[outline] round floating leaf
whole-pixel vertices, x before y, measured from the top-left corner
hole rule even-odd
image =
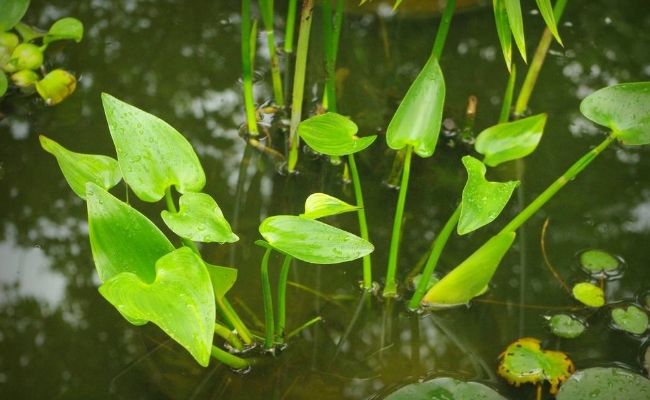
[[[73,75],[62,69],[56,69],[49,72],[45,77],[45,78],[35,83],[36,88],[39,94],[48,105],[56,105],[72,94],[76,88],[76,79]]]
[[[178,131],[162,120],[103,92],[102,99],[111,134],[117,151],[118,159],[125,180],[138,197],[144,201],[155,202],[161,199],[169,186],[174,185],[180,193],[199,192],[204,187],[206,180],[204,172],[197,156],[189,142]]]
[[[327,155],[338,156],[348,155],[361,151],[370,145],[377,137],[373,136],[360,138],[356,136],[358,129],[357,125],[349,119],[337,113],[329,112],[327,113],[315,116],[301,122],[297,128],[298,133],[310,147],[316,151]]]
[[[155,264],[155,280],[150,283],[144,282],[134,273],[122,273],[106,281],[99,289],[100,293],[124,315],[134,320],[150,321],[157,325],[173,339],[187,349],[202,366],[208,366],[216,314],[213,290],[209,275],[201,259],[187,247],[183,247],[161,257]]]
[[[296,216],[280,215],[267,218],[261,223],[259,230],[264,239],[276,249],[293,257],[306,262],[318,264],[334,264],[358,259],[372,252],[374,248],[370,242],[350,233],[318,221]]]
[[[509,345],[505,351],[499,356],[500,360],[498,370],[498,374],[508,381],[509,384],[518,387],[525,383],[541,384],[546,380],[551,384],[550,393],[555,394],[558,392],[558,386],[568,378],[575,370],[574,366],[572,362],[565,353],[558,351],[542,350],[540,346],[540,341],[533,338],[522,338]]]
[[[15,26],[23,17],[29,6],[29,0],[6,0],[4,1],[0,1],[0,32],[4,32],[9,30]]]
[[[413,146],[415,153],[422,157],[429,157],[434,153],[441,126],[445,92],[445,82],[437,59],[433,54],[427,62],[409,89],[394,115],[387,129],[386,138],[388,146],[397,151],[407,145]]]
[[[305,203],[305,213],[300,215],[302,217],[315,219],[347,212],[357,211],[360,207],[351,205],[335,197],[322,193],[314,193],[308,197]]]
[[[464,382],[453,378],[443,377],[424,382],[418,382],[407,385],[384,397],[385,400],[429,400],[433,399],[456,400],[464,400],[468,399],[477,400],[505,400],[505,398],[490,388],[482,384],[474,382]]]
[[[462,235],[473,231],[493,221],[501,212],[510,198],[515,188],[519,185],[519,181],[501,182],[490,182],[486,180],[484,176],[486,171],[485,165],[478,160],[470,156],[466,156],[461,159],[468,173],[468,179],[462,193],[461,212],[457,228],[458,234]]]
[[[621,265],[618,259],[612,255],[602,250],[588,250],[581,253],[579,258],[581,267],[593,276],[598,277],[603,277],[615,273]]]
[[[179,200],[180,209],[178,213],[172,213],[166,210],[161,213],[163,219],[165,223],[173,232],[182,237],[195,241],[203,242],[232,243],[239,240],[238,236],[233,233],[230,226],[216,202],[210,195],[203,193],[197,193],[189,192],[182,195]]]
[[[501,260],[512,244],[515,238],[515,232],[499,233],[493,237],[437,283],[427,292],[422,301],[422,305],[434,307],[445,307],[467,303],[473,298],[483,293]]]
[[[615,400],[650,399],[650,380],[638,374],[621,368],[603,367],[596,367],[578,371],[563,384],[556,398],[558,400]]]
[[[70,17],[66,17],[55,22],[43,39],[43,43],[47,45],[53,41],[70,39],[80,43],[83,37],[83,26],[82,22],[75,18]]]
[[[57,161],[66,180],[74,192],[85,201],[86,197],[86,183],[91,182],[106,190],[111,188],[121,181],[121,174],[117,160],[107,156],[76,153],[68,150],[56,142],[40,134],[39,138],[42,148],[56,157]]]
[[[488,128],[480,133],[476,138],[475,147],[476,151],[485,156],[483,162],[487,165],[493,167],[507,161],[514,160],[525,157],[534,151],[541,139],[547,118],[547,114],[540,114],[511,122],[503,123]]]
[[[620,308],[616,308],[611,311],[612,318],[617,327],[630,333],[639,335],[644,333],[647,329],[648,325],[648,316],[644,311],[633,305],[626,308],[628,309]]]
[[[584,322],[572,316],[564,314],[556,314],[549,318],[549,327],[552,333],[559,337],[568,338],[575,338],[581,335],[586,329]]]
[[[575,298],[579,301],[588,306],[597,308],[603,306],[605,303],[604,294],[602,289],[590,283],[582,282],[577,284],[573,287],[572,292]]]
[[[601,89],[587,96],[580,104],[580,110],[584,116],[596,123],[607,127],[613,130],[621,142],[627,145],[640,145],[650,143],[650,82],[640,82],[615,85]]]

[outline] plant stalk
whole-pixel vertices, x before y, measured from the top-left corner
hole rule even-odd
[[[293,47],[294,29],[296,17],[297,4],[297,0],[289,0],[288,7],[286,22],[285,34],[284,49],[285,53],[289,54],[293,52]]]
[[[256,37],[257,22],[255,21],[251,29],[251,0],[242,0],[242,20],[241,24],[242,34],[241,46],[242,56],[242,75],[244,98],[248,130],[248,134],[255,137],[259,135],[259,130],[257,124],[254,101],[253,84],[252,80],[254,59],[256,43],[255,41]]]
[[[356,205],[360,207],[357,212],[359,223],[360,234],[361,238],[369,241],[369,232],[367,222],[363,197],[360,180],[354,156],[353,154],[348,154],[348,163],[350,168],[356,201]],[[371,256],[368,254],[362,258],[363,272],[363,281],[362,288],[369,291],[372,287],[372,273]]]
[[[219,323],[215,323],[214,328],[214,332],[219,336],[224,339],[234,348],[239,351],[243,351],[244,347],[241,341],[237,338],[236,334],[229,329]]]
[[[213,345],[212,344],[211,351],[211,356],[216,359],[229,366],[236,369],[244,369],[249,367],[249,363],[245,360],[221,349]]]
[[[456,0],[447,0],[443,13],[441,23],[437,32],[434,44],[432,51],[436,58],[440,59],[441,54],[444,47],[451,22],[452,18],[455,8]]]
[[[252,335],[248,329],[241,320],[238,315],[224,296],[216,299],[216,304],[222,314],[227,321],[234,329],[242,340],[247,346],[253,344]]]
[[[278,317],[276,331],[276,340],[279,344],[284,342],[284,333],[286,322],[286,290],[288,275],[293,257],[286,255],[282,266],[278,284],[278,292],[277,296],[278,306]]]
[[[264,348],[268,350],[272,348],[274,344],[274,320],[272,300],[269,275],[268,272],[268,263],[272,249],[268,247],[263,257],[261,268],[261,280],[263,292],[263,297],[265,316],[266,333],[265,338]]]
[[[273,0],[260,0],[259,4],[266,33],[271,64],[272,80],[275,100],[275,104],[280,107],[284,107],[284,102],[283,89],[278,57],[275,47],[273,19]]]

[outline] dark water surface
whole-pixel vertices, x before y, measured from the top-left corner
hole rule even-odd
[[[484,382],[511,399],[534,398],[534,388],[512,389],[496,375],[497,357],[508,344],[525,335],[541,339],[546,348],[566,351],[579,369],[597,365],[620,365],[641,373],[648,334],[634,337],[609,328],[609,310],[578,310],[577,315],[588,318],[589,330],[578,339],[557,339],[544,328],[544,316],[577,304],[551,275],[540,253],[541,226],[549,218],[545,249],[551,262],[568,284],[586,278],[575,266],[576,252],[599,247],[625,259],[625,274],[605,284],[609,304],[638,302],[648,308],[644,296],[650,289],[650,148],[613,145],[526,224],[496,274],[491,291],[470,307],[420,316],[408,314],[400,301],[387,306],[380,297],[372,299],[342,342],[359,301],[360,261],[339,266],[296,265],[290,278],[288,330],[320,314],[325,320],[303,332],[277,357],[266,356],[247,374],[236,374],[216,361],[204,369],[153,325],[130,326],[100,295],[87,236],[86,207],[66,185],[53,157],[41,150],[37,135],[43,134],[78,152],[114,155],[99,96],[104,91],[162,118],[183,133],[196,148],[208,176],[206,191],[215,197],[241,240],[235,245],[202,247],[206,261],[239,268],[239,278],[229,297],[251,328],[262,331],[255,321],[263,318],[259,271],[262,249],[254,245],[260,220],[274,214],[299,214],[306,196],[320,190],[354,203],[351,187],[340,182],[341,170],[303,152],[298,176],[284,176],[278,159],[252,151],[240,169],[246,143],[237,134],[244,120],[241,84],[239,1],[182,1],[98,0],[78,2],[62,1],[33,2],[26,21],[45,28],[64,15],[82,20],[87,31],[81,44],[71,44],[51,62],[74,72],[80,81],[76,93],[61,105],[49,109],[30,98],[0,102],[5,118],[0,124],[0,397],[8,399],[90,398],[349,399],[367,398],[420,377],[448,376]],[[533,113],[548,112],[549,118],[540,147],[520,165],[524,175],[521,196],[527,204],[570,165],[604,138],[605,131],[582,118],[578,110],[580,100],[593,91],[613,83],[650,80],[650,7],[645,0],[612,1],[569,1],[560,31],[566,47],[553,44],[530,104]],[[379,18],[376,14],[352,12],[345,15],[339,61],[344,76],[339,111],[352,117],[365,135],[384,131],[399,101],[428,56],[439,21],[436,15]],[[495,30],[491,7],[479,5],[455,16],[441,63],[447,85],[446,116],[462,126],[467,97],[478,96],[477,132],[496,123],[507,76]],[[466,176],[459,159],[469,150],[454,138],[441,138],[436,154],[428,160],[414,157],[400,264],[401,276],[417,263],[455,207]],[[372,148],[358,156],[371,232],[375,280],[380,281],[384,275],[397,192],[382,185],[392,162],[382,135]],[[441,272],[451,269],[506,223],[519,207],[514,200],[500,220],[468,237],[452,236],[439,266]],[[529,2],[523,2],[529,53],[531,57],[544,24]],[[261,36],[256,97],[260,102],[271,97],[270,80]],[[323,71],[320,55],[309,58],[308,96],[321,96]],[[489,180],[515,179],[517,171],[513,164],[490,171]],[[331,222],[356,233],[355,216],[342,216]],[[137,203],[133,204],[157,221],[161,206]],[[313,26],[315,55],[321,46],[319,16]],[[286,6],[278,3],[277,23],[283,25]],[[526,67],[516,55],[520,84]],[[275,133],[280,115],[267,117]],[[272,276],[277,276],[280,259],[274,258]],[[244,188],[236,197],[238,178]],[[279,135],[273,145],[281,152]]]

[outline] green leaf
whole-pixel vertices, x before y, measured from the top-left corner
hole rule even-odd
[[[155,264],[158,259],[174,250],[173,246],[163,233],[147,218],[132,207],[116,198],[100,187],[92,183],[87,183],[86,190],[88,213],[89,235],[93,256],[100,280],[104,282],[124,272],[133,273],[146,283],[152,283],[156,277]]]
[[[11,76],[11,80],[13,84],[21,88],[27,88],[31,86],[36,82],[41,79],[40,75],[34,71],[24,69],[26,70],[21,70],[12,74]]]
[[[62,69],[55,69],[48,73],[45,78],[35,83],[36,88],[39,94],[47,104],[52,106],[58,104],[72,94],[76,88],[76,79],[73,75]]]
[[[0,97],[4,96],[8,88],[8,80],[6,74],[2,71],[0,71]]]
[[[299,216],[311,219],[316,219],[348,212],[356,211],[360,209],[360,207],[352,205],[332,196],[322,193],[312,193],[307,199],[305,203],[305,213]]]
[[[512,35],[504,0],[493,0],[493,5],[495,17],[496,28],[505,62],[509,71],[511,71],[512,63]]]
[[[34,40],[45,36],[48,33],[40,29],[26,24],[22,22],[17,23],[14,28],[19,34],[20,34],[24,42],[30,42]]]
[[[568,338],[575,338],[581,335],[586,329],[584,322],[570,315],[562,314],[556,314],[549,318],[549,327],[552,333],[559,337]]]
[[[324,114],[318,115],[305,120],[300,123],[297,128],[298,133],[310,147],[316,151],[327,155],[338,156],[348,155],[361,151],[370,145],[376,139],[376,135],[367,137],[358,138],[356,135],[358,128],[356,124],[348,118],[336,113],[330,112]]]
[[[68,150],[56,142],[40,134],[39,139],[43,149],[56,157],[59,166],[66,180],[74,192],[85,201],[86,197],[86,185],[89,181],[106,190],[108,190],[121,181],[121,175],[117,161],[110,157],[102,155],[94,155],[77,153]]]
[[[165,223],[173,232],[182,237],[195,241],[203,242],[232,243],[239,240],[238,236],[233,233],[230,226],[216,202],[210,195],[203,193],[197,193],[189,192],[182,195],[179,200],[180,209],[178,213],[174,213],[164,210],[161,214]]]
[[[604,294],[602,289],[590,283],[582,282],[577,284],[573,287],[572,292],[575,298],[579,301],[588,306],[598,308],[605,304]]]
[[[20,70],[27,69],[35,70],[41,67],[43,63],[43,53],[39,47],[30,43],[22,43],[15,47],[11,54],[9,61],[4,68],[6,72],[12,73]]]
[[[516,236],[514,232],[499,233],[490,239],[457,267],[444,277],[428,291],[423,300],[422,305],[436,307],[447,307],[466,303],[483,292],[494,274],[501,260],[512,244]]]
[[[30,0],[2,0],[0,3],[0,32],[4,32],[9,30],[15,26],[24,16],[29,6]]]
[[[83,26],[82,22],[75,18],[70,17],[66,17],[55,22],[43,39],[43,43],[46,45],[54,41],[61,40],[73,40],[76,42],[80,42],[83,37]]]
[[[525,157],[534,151],[541,139],[547,118],[547,114],[540,114],[522,119],[516,121],[499,124],[486,129],[479,134],[476,139],[475,146],[476,151],[485,156],[484,163],[489,166],[494,167],[504,162],[514,160]]]
[[[502,396],[492,389],[480,383],[474,382],[465,382],[449,377],[442,377],[423,382],[416,382],[400,388],[396,391],[383,398],[386,400],[429,400],[433,399],[456,400],[464,400],[468,399],[477,400],[507,400]]]
[[[562,385],[556,398],[558,400],[615,400],[648,399],[648,393],[650,393],[650,380],[643,376],[625,369],[614,367],[596,367],[578,371],[574,374]]]
[[[183,247],[161,257],[155,264],[155,279],[152,283],[145,282],[135,273],[122,273],[106,281],[99,289],[100,293],[123,314],[134,320],[152,321],[172,338],[188,350],[201,366],[207,366],[210,360],[214,323],[216,315],[214,295],[209,275],[201,259],[187,247]]]
[[[296,216],[280,215],[266,218],[259,227],[260,233],[268,243],[276,249],[295,258],[309,263],[322,264],[332,264],[355,260],[370,253],[375,249],[370,242],[350,233],[315,220]]]
[[[628,309],[620,308],[614,308],[611,313],[612,318],[616,325],[619,328],[630,333],[640,335],[646,331],[648,326],[648,315],[636,306],[632,305],[626,308]]]
[[[497,371],[500,376],[507,380],[509,384],[518,387],[525,383],[531,383],[535,385],[541,384],[546,380],[551,384],[550,393],[557,394],[559,385],[572,375],[575,369],[572,362],[565,353],[559,351],[541,350],[540,341],[533,338],[522,338],[510,344],[507,348],[499,357],[500,361],[499,366]]]
[[[523,21],[521,9],[520,0],[504,0],[508,20],[515,42],[525,63],[527,60]]]
[[[468,173],[468,179],[462,194],[461,209],[460,217],[457,228],[458,234],[463,235],[473,231],[493,221],[501,212],[509,200],[515,188],[519,185],[519,181],[499,182],[490,182],[485,179],[486,166],[478,160],[470,156],[464,156],[462,161],[466,168]]]
[[[650,81],[615,85],[601,89],[587,96],[580,104],[580,110],[585,117],[596,123],[607,127],[614,131],[621,142],[627,145],[640,145],[650,143]]]
[[[102,99],[111,135],[117,151],[118,159],[125,180],[140,199],[150,202],[156,202],[164,196],[166,188],[173,184],[180,193],[201,191],[206,181],[204,172],[197,156],[189,142],[178,131],[162,120],[103,92]]]
[[[594,277],[605,277],[608,275],[615,274],[620,268],[622,266],[618,259],[612,255],[602,250],[586,250],[580,254],[579,260],[582,268]]]
[[[236,281],[238,273],[238,269],[209,264],[204,262],[207,270],[210,276],[211,281],[215,298],[220,299],[231,289]]]
[[[415,153],[422,157],[429,157],[434,153],[441,126],[445,94],[445,82],[437,59],[432,55],[427,62],[409,89],[394,115],[387,129],[386,136],[388,147],[398,150],[408,145],[413,146]]]
[[[539,9],[546,24],[550,31],[553,35],[557,42],[563,45],[562,41],[559,35],[555,18],[552,5],[550,0],[536,0]]]

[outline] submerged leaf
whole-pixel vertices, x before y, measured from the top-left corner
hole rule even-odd
[[[349,119],[337,113],[330,112],[315,116],[301,122],[298,126],[297,131],[300,136],[310,147],[316,151],[327,155],[338,156],[348,155],[361,151],[370,145],[376,138],[376,136],[364,137],[360,138],[355,136],[358,130],[357,125]]]
[[[581,370],[576,372],[562,385],[556,398],[558,400],[617,400],[648,399],[650,391],[650,380],[643,376],[628,370],[616,367],[597,367]]]
[[[92,155],[73,152],[66,149],[56,142],[40,134],[39,139],[43,149],[56,157],[59,166],[66,180],[74,192],[85,201],[86,197],[86,183],[91,182],[106,190],[108,190],[121,181],[121,175],[117,160],[107,156],[101,155]]]
[[[430,289],[424,297],[422,302],[423,306],[442,307],[452,306],[466,303],[483,292],[494,274],[501,260],[512,244],[516,236],[514,232],[506,232],[494,236]]]
[[[648,315],[639,308],[633,305],[626,308],[628,309],[620,308],[616,308],[612,310],[611,315],[613,320],[617,327],[630,333],[639,335],[644,333],[647,329],[648,325]]]
[[[409,89],[394,115],[387,129],[386,138],[388,146],[393,149],[398,150],[408,145],[413,146],[415,153],[422,157],[429,157],[434,153],[441,126],[445,94],[445,82],[437,59],[433,54],[427,62]]]
[[[372,252],[374,248],[370,242],[350,233],[318,221],[302,217],[286,215],[280,215],[266,218],[259,227],[260,233],[268,243],[276,249],[295,258],[309,263],[320,264],[332,264],[355,260]]]
[[[206,181],[205,175],[199,160],[190,143],[175,129],[159,118],[117,99],[103,92],[102,99],[111,134],[117,151],[118,159],[125,180],[137,196],[144,201],[155,202],[163,197],[166,189],[173,184],[180,193],[201,191]]]
[[[501,212],[509,200],[515,188],[519,185],[519,181],[501,182],[490,182],[486,180],[484,176],[486,171],[485,165],[478,160],[470,156],[464,156],[462,161],[466,168],[468,173],[468,179],[462,194],[461,211],[457,229],[459,236],[473,231],[493,221]]]
[[[602,289],[590,283],[582,282],[577,284],[573,287],[572,292],[575,298],[579,301],[588,306],[597,308],[603,306],[605,303],[604,294]]]
[[[188,350],[201,366],[208,366],[216,314],[213,290],[209,275],[201,259],[187,247],[183,247],[161,257],[155,264],[155,281],[145,283],[139,276],[132,273],[122,273],[106,281],[99,289],[100,293],[124,315],[133,320],[150,321],[157,325],[172,338]]]
[[[492,389],[478,382],[464,382],[453,378],[445,377],[440,377],[424,382],[417,382],[404,386],[383,398],[386,400],[429,400],[433,399],[456,400],[465,400],[469,399],[476,400],[505,400],[507,399]]]
[[[305,213],[300,215],[302,217],[314,219],[335,215],[347,212],[358,211],[360,207],[352,205],[332,196],[322,193],[312,193],[307,199],[305,203]]]
[[[489,166],[494,167],[504,162],[514,160],[525,157],[534,151],[541,139],[547,118],[547,114],[540,114],[522,119],[516,121],[499,124],[486,129],[479,134],[476,139],[475,146],[476,151],[485,156],[484,163]]]
[[[216,202],[210,195],[203,193],[197,193],[189,192],[182,195],[179,200],[179,213],[174,213],[164,210],[161,214],[163,220],[168,227],[175,233],[181,237],[196,241],[203,242],[232,243],[239,240],[238,236],[233,233],[230,226]]]

